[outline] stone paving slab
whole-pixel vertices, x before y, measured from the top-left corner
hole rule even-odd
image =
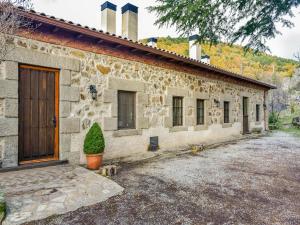
[[[7,216],[2,225],[17,225],[26,222],[45,218],[52,215],[63,214],[67,212],[73,211],[81,207],[95,204],[104,201],[113,196],[121,194],[124,189],[115,182],[111,180],[79,166],[66,165],[11,172],[0,174],[0,189],[5,193],[7,204]]]

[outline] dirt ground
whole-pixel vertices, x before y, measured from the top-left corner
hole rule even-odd
[[[114,180],[126,189],[123,195],[114,197],[105,202],[88,207],[81,208],[73,212],[30,223],[27,225],[48,225],[61,224],[65,225],[88,224],[131,224],[214,224],[283,224],[300,225],[300,139],[284,133],[278,132],[266,137],[233,143],[213,149],[209,149],[196,155],[186,155],[172,158],[155,160],[150,162],[136,165],[124,165]]]

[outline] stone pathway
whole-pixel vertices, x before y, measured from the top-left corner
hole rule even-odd
[[[5,193],[8,209],[8,214],[3,225],[15,225],[34,220],[42,219],[54,215],[63,214],[77,209],[83,206],[89,206],[104,201],[113,196],[123,193],[123,188],[113,181],[81,167],[69,165],[61,165],[50,167],[42,168],[20,171],[4,173],[0,174],[0,189]]]

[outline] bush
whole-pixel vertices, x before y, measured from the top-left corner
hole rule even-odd
[[[272,112],[271,114],[270,112],[269,119],[269,125],[270,129],[279,129],[280,127],[279,114],[278,114],[274,112]]]
[[[6,205],[4,197],[4,194],[0,192],[0,225],[3,220],[5,216],[6,210]]]
[[[102,131],[98,123],[94,123],[93,125],[88,132],[85,138],[84,143],[84,153],[88,155],[91,154],[96,154],[103,153],[105,148],[105,142]]]

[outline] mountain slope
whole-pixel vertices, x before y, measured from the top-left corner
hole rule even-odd
[[[203,54],[208,54],[211,58],[211,64],[215,66],[259,80],[264,79],[273,75],[273,74],[277,74],[283,77],[291,77],[293,74],[297,66],[297,62],[293,60],[283,58],[262,53],[255,55],[251,53],[245,54],[242,47],[236,45],[230,46],[227,44],[222,43],[215,46],[211,46],[207,44],[202,45],[202,50]],[[164,49],[175,52],[182,55],[188,56],[188,39],[184,38],[179,38],[163,37],[158,39],[158,47]],[[147,40],[142,40],[143,44],[147,42]]]

